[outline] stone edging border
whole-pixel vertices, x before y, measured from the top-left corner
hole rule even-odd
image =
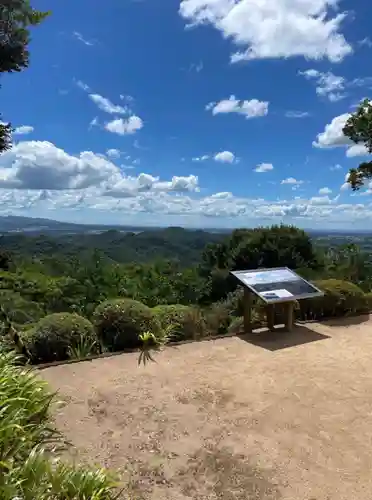
[[[98,359],[103,359],[130,353],[140,352],[140,350],[136,348],[137,349],[127,349],[116,352],[103,353],[79,359],[71,359],[35,365],[31,365],[31,368],[37,370],[41,370],[53,367],[91,361]],[[197,340],[192,339],[169,343],[164,347],[178,347],[187,344],[211,341],[239,336],[245,334],[233,333],[227,333],[214,336],[206,337]],[[308,320],[304,321],[300,320],[296,320],[297,324],[301,325],[316,323],[325,323],[332,319],[341,319],[354,318],[356,317],[370,315],[372,312],[362,312],[364,313],[352,314],[339,318],[329,317],[316,320]],[[252,325],[257,329],[262,328],[262,325]]]
[[[99,354],[90,356],[85,358],[77,359],[70,359],[66,360],[40,364],[36,365],[30,365],[32,369],[41,370],[52,367],[63,365],[72,364],[80,362],[84,362],[91,361],[98,359],[103,359],[130,353],[140,353],[140,351],[137,347],[133,349],[126,349],[121,351],[104,353]],[[235,333],[228,333],[214,336],[205,337],[201,339],[192,339],[175,342],[170,342],[163,347],[176,347],[187,344],[205,342],[226,338],[230,338],[238,335]]]

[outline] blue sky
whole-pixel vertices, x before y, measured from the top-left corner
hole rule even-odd
[[[0,156],[0,212],[82,222],[210,227],[236,227],[285,222],[308,228],[372,228],[372,186],[354,195],[344,183],[347,171],[366,159],[364,147],[348,144],[342,133],[343,124],[358,102],[372,93],[372,72],[367,71],[372,53],[367,0],[207,0],[150,1],[108,0],[104,3],[82,0],[62,2],[32,1],[34,8],[53,11],[50,17],[32,32],[30,68],[19,74],[4,75],[1,90],[3,120],[10,120],[16,131],[13,150]]]

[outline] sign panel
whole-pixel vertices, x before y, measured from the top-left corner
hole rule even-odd
[[[282,268],[262,269],[234,271],[232,273],[239,281],[266,302],[271,303],[291,301],[325,295],[324,293],[292,271],[288,268]]]

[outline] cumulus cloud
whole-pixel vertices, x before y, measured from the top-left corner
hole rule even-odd
[[[274,168],[272,164],[270,163],[262,163],[258,165],[257,166],[254,170],[259,173],[264,173],[270,171],[272,171]]]
[[[260,101],[256,99],[248,100],[238,100],[233,94],[227,99],[225,99],[218,102],[211,102],[206,105],[206,110],[211,111],[213,115],[221,114],[234,113],[242,114],[247,119],[257,117],[267,116],[268,112],[269,102],[264,101]]]
[[[349,175],[351,174],[347,173],[345,175],[345,182],[341,185],[340,189],[341,191],[345,191],[349,189],[350,187],[350,185],[348,181],[349,179]]]
[[[355,144],[353,145],[347,149],[346,154],[347,157],[368,156],[366,155],[369,155],[368,149],[362,144]]]
[[[298,73],[309,80],[314,80],[316,84],[316,93],[320,96],[328,98],[332,102],[336,102],[345,98],[347,95],[344,91],[345,89],[346,81],[344,77],[338,76],[335,75],[331,72],[324,73],[313,69],[311,69]]]
[[[332,193],[332,190],[331,189],[327,187],[324,187],[319,189],[319,195],[327,195]]]
[[[128,109],[129,108],[118,105],[113,104],[110,100],[98,94],[89,94],[89,98],[96,104],[99,109],[107,113],[112,114],[122,114],[124,115],[128,113]]]
[[[216,162],[227,163],[233,163],[235,159],[235,154],[229,151],[223,151],[216,154],[215,153],[214,159]]]
[[[290,177],[289,178],[283,179],[281,182],[282,185],[299,185],[304,183],[304,181],[295,179],[296,178]]]
[[[13,133],[13,134],[18,135],[26,135],[31,133],[34,131],[34,127],[25,125],[21,125],[23,126],[16,127]]]
[[[224,38],[230,39],[242,49],[231,56],[231,62],[235,63],[244,60],[278,58],[285,58],[300,56],[314,60],[327,59],[333,62],[339,62],[352,52],[352,48],[341,32],[341,25],[347,14],[335,11],[341,0],[262,0],[258,2],[254,0],[181,0],[179,14],[192,25],[211,25],[221,32]]]
[[[363,156],[368,155],[368,152],[364,145],[360,144],[355,144],[347,137],[343,134],[343,129],[347,121],[351,114],[345,113],[334,118],[330,123],[326,125],[324,131],[318,134],[316,139],[313,143],[313,146],[319,148],[328,148],[345,147],[347,148],[346,155],[348,157]]]
[[[129,179],[133,188],[128,190],[128,185],[122,186],[122,190],[111,196],[106,192],[96,187],[79,190],[68,190],[58,191],[38,190],[0,189],[0,205],[2,213],[17,210],[29,213],[30,208],[44,212],[52,210],[72,210],[76,209],[88,211],[94,216],[94,212],[109,213],[120,221],[121,214],[125,214],[125,220],[143,224],[145,220],[150,223],[175,223],[188,225],[202,224],[207,225],[204,217],[223,220],[230,225],[238,225],[286,222],[313,227],[318,226],[324,228],[326,224],[334,224],[344,228],[346,224],[365,228],[365,221],[372,219],[372,204],[368,203],[362,204],[338,203],[338,196],[332,199],[327,196],[319,196],[308,199],[297,197],[293,199],[280,199],[273,201],[263,199],[237,197],[228,192],[218,192],[206,197],[194,196],[191,191],[173,192],[169,187],[171,180],[167,185],[168,190],[164,191],[151,187],[162,181],[148,174],[144,174],[136,178]],[[178,182],[173,180],[173,186],[177,187]]]
[[[91,152],[83,152],[78,156],[72,156],[50,142],[44,141],[25,141],[17,144],[9,151],[0,156],[0,188],[9,187],[21,189],[50,189],[54,190],[73,189],[80,189],[99,184],[117,173],[117,168],[105,159]]]
[[[71,155],[47,141],[25,141],[17,144],[10,150],[0,156],[0,189],[56,191],[82,191],[94,188],[99,189],[100,195],[105,196],[119,197],[134,196],[140,192],[153,190],[153,191],[176,192],[199,191],[198,178],[192,175],[184,177],[175,176],[169,181],[163,181],[143,172],[137,177],[126,176],[123,171],[102,155],[98,155],[90,151],[81,152],[78,156]]]
[[[112,158],[116,159],[120,157],[121,153],[121,151],[117,149],[113,148],[112,149],[108,149],[105,154],[111,158]]]
[[[104,128],[108,131],[120,135],[129,135],[134,133],[139,130],[143,127],[143,122],[141,118],[135,115],[133,115],[126,119],[117,118],[105,124]]]

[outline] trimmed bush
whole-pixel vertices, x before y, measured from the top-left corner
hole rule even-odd
[[[200,339],[207,334],[205,317],[202,310],[198,307],[181,305],[158,305],[153,310],[159,320],[162,328],[165,330],[171,326],[171,341],[194,340]]]
[[[372,311],[372,292],[367,292],[366,294],[365,292],[366,309],[368,311]]]
[[[95,310],[93,316],[93,321],[96,327],[98,337],[104,346],[111,352],[118,351],[128,348],[132,348],[139,347],[141,343],[139,335],[147,331],[152,332],[159,340],[163,334],[159,322],[151,308],[138,301],[130,299],[116,299],[114,300],[108,300],[100,304]]]
[[[312,299],[304,300],[299,302],[299,313],[302,319],[317,319],[329,317],[342,316],[364,312],[368,309],[366,296],[361,288],[354,284],[349,282],[335,279],[314,281],[315,286],[325,293],[324,297],[320,297]]]
[[[26,344],[32,356],[32,361],[36,363],[41,362],[61,361],[69,358],[71,348],[79,344],[82,339],[91,342],[93,352],[98,347],[97,338],[92,323],[85,318],[76,314],[66,313],[54,313],[43,318],[31,329],[24,333]]]

